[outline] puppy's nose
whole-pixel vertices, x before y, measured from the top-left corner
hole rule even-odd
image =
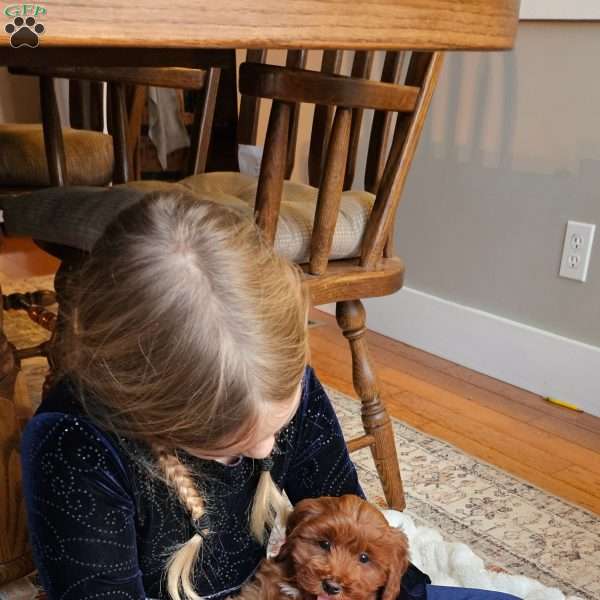
[[[322,586],[325,592],[330,595],[338,595],[341,591],[341,586],[335,582],[330,580],[322,580]]]

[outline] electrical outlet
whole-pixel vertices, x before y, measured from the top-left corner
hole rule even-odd
[[[595,229],[595,225],[572,221],[568,221],[566,231],[559,275],[563,277],[585,282],[586,281]]]

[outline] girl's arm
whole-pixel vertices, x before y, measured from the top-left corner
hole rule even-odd
[[[22,449],[23,483],[28,515],[28,521],[35,562],[49,600],[115,596],[127,600],[143,600],[145,596],[138,561],[134,520],[135,508],[126,471],[114,446],[107,437],[86,421],[75,416],[61,413],[41,413],[30,421],[23,436]]]
[[[289,429],[284,435],[280,443],[283,450],[291,454],[283,486],[293,505],[303,498],[325,496],[340,496],[346,494],[354,494],[364,497],[354,465],[350,459],[340,426],[328,396],[314,373],[313,369],[309,367],[305,372],[301,405]]]

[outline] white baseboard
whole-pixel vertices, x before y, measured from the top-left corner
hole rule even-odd
[[[600,416],[600,348],[567,338],[489,313],[442,299],[410,288],[405,288],[393,295],[365,301],[368,327],[372,330],[493,377],[546,397],[552,397],[576,405],[588,413]],[[321,308],[332,313],[333,304]]]

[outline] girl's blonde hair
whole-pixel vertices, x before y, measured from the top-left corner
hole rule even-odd
[[[207,451],[218,450],[239,439],[249,438],[266,408],[273,403],[288,401],[297,389],[307,360],[307,300],[298,269],[274,253],[251,221],[226,208],[182,194],[163,193],[149,196],[121,213],[106,230],[83,267],[73,299],[72,324],[65,333],[63,367],[87,393],[82,395],[85,411],[104,428],[151,446],[162,474],[197,524],[205,512],[204,501],[185,465],[177,457],[176,448],[196,448]],[[197,597],[191,582],[203,535],[197,533],[173,553],[167,564],[167,589],[174,600]],[[283,506],[282,496],[267,471],[261,472],[250,519],[252,533],[262,542],[273,521],[275,512]]]

